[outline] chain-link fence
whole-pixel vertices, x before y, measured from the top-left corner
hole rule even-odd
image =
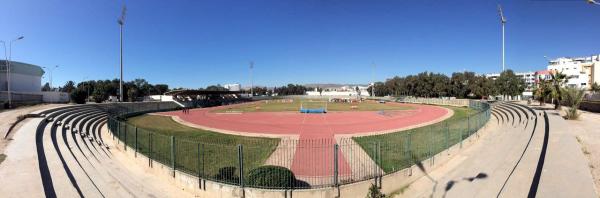
[[[107,108],[112,115],[108,119],[108,126],[113,136],[122,142],[125,149],[134,149],[138,154],[142,154],[175,170],[184,172],[202,179],[246,187],[283,189],[316,188],[341,185],[380,177],[409,167],[421,161],[431,158],[437,154],[455,145],[462,145],[462,141],[482,128],[490,117],[490,109],[487,103],[476,101],[470,101],[467,106],[477,111],[462,118],[451,118],[434,124],[399,132],[361,137],[330,139],[287,139],[259,138],[241,141],[217,141],[199,138],[176,137],[136,127],[124,121],[124,117],[147,112],[174,110],[176,106],[165,104],[140,103],[116,104]]]

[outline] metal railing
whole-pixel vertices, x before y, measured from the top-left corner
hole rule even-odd
[[[490,108],[488,103],[477,101],[468,101],[468,106],[478,112],[459,119],[449,119],[430,125],[409,130],[379,135],[360,137],[331,139],[300,139],[253,138],[241,140],[233,138],[241,136],[223,135],[232,137],[223,139],[170,136],[163,133],[136,127],[124,121],[125,117],[136,115],[143,113],[176,109],[176,106],[165,104],[139,103],[129,103],[113,104],[107,109],[111,114],[108,119],[108,126],[113,136],[121,142],[124,149],[134,149],[137,155],[143,155],[149,158],[149,167],[156,161],[173,169],[173,177],[176,170],[202,179],[244,187],[286,189],[314,188],[335,186],[377,178],[402,170],[427,159],[433,159],[435,155],[453,146],[462,146],[463,141],[483,127],[490,117]]]

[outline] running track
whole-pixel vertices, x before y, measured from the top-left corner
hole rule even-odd
[[[291,169],[296,175],[307,176],[332,176],[333,164],[326,159],[333,159],[333,147],[324,145],[332,145],[336,142],[335,135],[344,134],[348,135],[380,132],[392,132],[396,130],[442,119],[450,113],[448,109],[440,107],[427,105],[388,103],[389,105],[410,106],[414,109],[381,112],[375,111],[362,111],[330,112],[326,114],[304,114],[296,112],[268,112],[228,113],[214,113],[215,110],[229,107],[224,106],[191,110],[189,114],[184,114],[180,111],[165,112],[160,114],[179,117],[183,121],[206,128],[222,130],[241,134],[245,133],[281,135],[297,135],[299,139],[292,162]],[[338,158],[339,174],[343,176],[351,174],[350,166],[341,153]]]

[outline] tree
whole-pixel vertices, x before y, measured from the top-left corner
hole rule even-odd
[[[538,87],[534,90],[535,96],[540,103],[540,106],[543,106],[546,100],[548,100],[552,95],[552,89],[553,89],[549,82],[541,78],[540,78],[538,83]]]
[[[165,84],[158,84],[154,85],[154,87],[156,94],[161,95],[162,95],[167,92],[169,91],[169,86]]]
[[[45,83],[43,87],[42,86],[41,91],[51,91],[51,87],[50,87],[49,83]]]
[[[568,80],[567,76],[561,72],[552,72],[551,75],[551,83],[553,87],[553,94],[555,109],[558,110],[561,108],[560,103],[562,99],[562,93],[561,88]]]
[[[70,93],[75,90],[75,83],[72,81],[67,81],[64,86],[60,89],[61,92],[65,92]]]
[[[478,98],[484,99],[491,95],[495,95],[495,92],[494,81],[484,76],[478,76],[474,78],[474,82],[470,85],[473,94]]]
[[[524,91],[526,86],[525,81],[521,78],[515,75],[513,71],[509,69],[502,72],[495,82],[495,86],[499,94],[503,95],[504,96],[514,96],[521,95],[523,91]]]
[[[76,89],[70,93],[71,101],[72,101],[78,104],[83,104],[85,103],[86,95],[87,94],[85,90],[80,89]]]

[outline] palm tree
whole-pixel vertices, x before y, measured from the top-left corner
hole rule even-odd
[[[560,101],[562,98],[561,88],[563,84],[567,82],[568,80],[567,76],[561,72],[552,72],[551,75],[551,83],[554,89],[553,90],[553,94],[555,109],[558,110],[560,109]]]
[[[541,78],[540,77],[538,87],[535,92],[535,94],[540,103],[540,106],[544,106],[545,101],[552,95],[552,88],[548,81]]]

